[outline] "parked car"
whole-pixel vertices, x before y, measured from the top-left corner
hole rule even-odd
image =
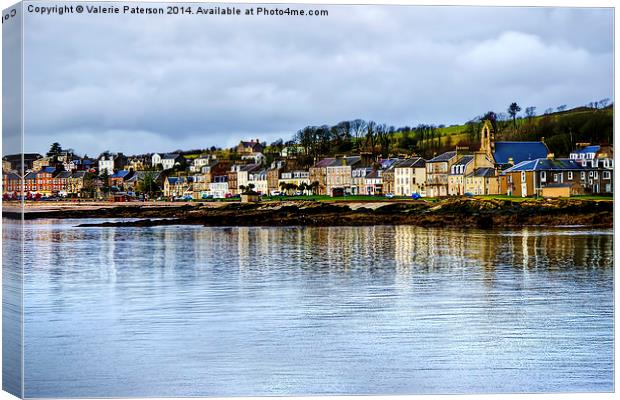
[[[392,193],[388,193],[384,196],[391,199],[392,198],[394,198],[394,194]]]
[[[421,195],[420,194],[416,192],[417,193],[413,193],[412,196],[413,199],[417,199],[421,198]]]

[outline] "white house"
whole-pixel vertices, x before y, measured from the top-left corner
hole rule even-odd
[[[181,156],[177,153],[168,153],[170,154],[166,154],[161,157],[161,163],[163,167],[164,170],[166,170],[174,168],[175,164],[180,161]]]
[[[262,165],[264,164],[266,160],[266,156],[259,152],[254,152],[246,155],[242,155],[241,159],[244,160],[249,160],[256,164],[260,164]]]
[[[394,194],[398,196],[409,196],[414,193],[423,194],[425,190],[424,185],[426,181],[426,170],[425,161],[419,157],[402,160],[395,164],[394,171]]]
[[[261,194],[268,194],[269,190],[268,189],[267,173],[267,169],[260,170],[256,170],[249,172],[248,177],[248,184],[253,184],[254,186],[253,190]]]
[[[155,167],[160,164],[161,164],[161,155],[157,153],[154,153],[151,158],[153,168],[154,167]]]
[[[203,171],[203,167],[207,166],[217,159],[215,155],[206,154],[208,155],[203,155],[194,159],[191,166],[190,167],[190,171],[195,172],[199,172]]]
[[[102,154],[99,159],[98,164],[98,169],[100,174],[102,174],[105,169],[110,176],[114,173],[114,155],[110,154]]]

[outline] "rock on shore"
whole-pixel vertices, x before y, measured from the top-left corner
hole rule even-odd
[[[79,226],[145,226],[186,224],[212,226],[291,226],[295,225],[316,226],[408,225],[442,227],[473,227],[484,228],[499,227],[576,225],[606,227],[613,227],[613,202],[573,199],[528,200],[520,202],[504,200],[469,198],[451,198],[435,202],[419,201],[354,203],[350,202],[316,202],[308,201],[270,202],[250,204],[230,203],[215,207],[205,206],[199,203],[177,206],[156,206],[128,205],[95,209],[72,208],[25,213],[25,219],[44,218],[140,218],[136,221],[108,222],[93,224],[83,224]],[[20,218],[20,213],[3,212],[3,216],[9,218]]]

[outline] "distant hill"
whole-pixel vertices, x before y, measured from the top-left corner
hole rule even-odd
[[[613,105],[600,109],[585,107],[578,107],[573,109],[536,116],[532,118],[517,118],[515,128],[512,120],[496,121],[496,141],[533,141],[544,140],[551,152],[558,156],[567,156],[575,147],[576,143],[604,143],[613,144]],[[471,150],[479,148],[479,134],[482,120],[478,119],[461,125],[437,128],[441,138],[441,148],[448,148],[456,145],[469,146]]]

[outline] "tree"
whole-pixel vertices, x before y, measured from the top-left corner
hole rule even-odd
[[[151,171],[146,171],[138,183],[138,189],[140,192],[148,194],[150,196],[158,191],[159,187],[155,179],[155,174]]]
[[[509,105],[509,106],[507,110],[508,113],[511,117],[513,121],[513,125],[515,130],[516,130],[516,118],[517,114],[521,111],[521,107],[515,102],[514,102]]]
[[[104,169],[100,175],[100,178],[102,183],[101,188],[104,194],[107,195],[109,194],[110,190],[109,174],[107,169]]]
[[[598,106],[599,104],[600,108],[605,108],[609,103],[610,99],[609,98],[605,98],[598,101]]]
[[[315,196],[318,192],[319,185],[320,185],[318,181],[313,181],[310,185],[312,192]]]
[[[525,116],[530,120],[537,114],[535,113],[536,107],[532,106],[531,106],[530,107],[526,107],[525,112]]]
[[[53,156],[59,155],[62,151],[62,147],[61,146],[58,142],[54,142],[50,147],[50,149],[46,154],[48,157]]]
[[[84,176],[81,190],[82,194],[82,197],[91,197],[91,198],[95,196],[96,187],[95,180],[96,175],[90,172],[86,172]]]
[[[568,106],[564,104],[559,106],[555,109],[559,112],[565,111],[567,107]]]

